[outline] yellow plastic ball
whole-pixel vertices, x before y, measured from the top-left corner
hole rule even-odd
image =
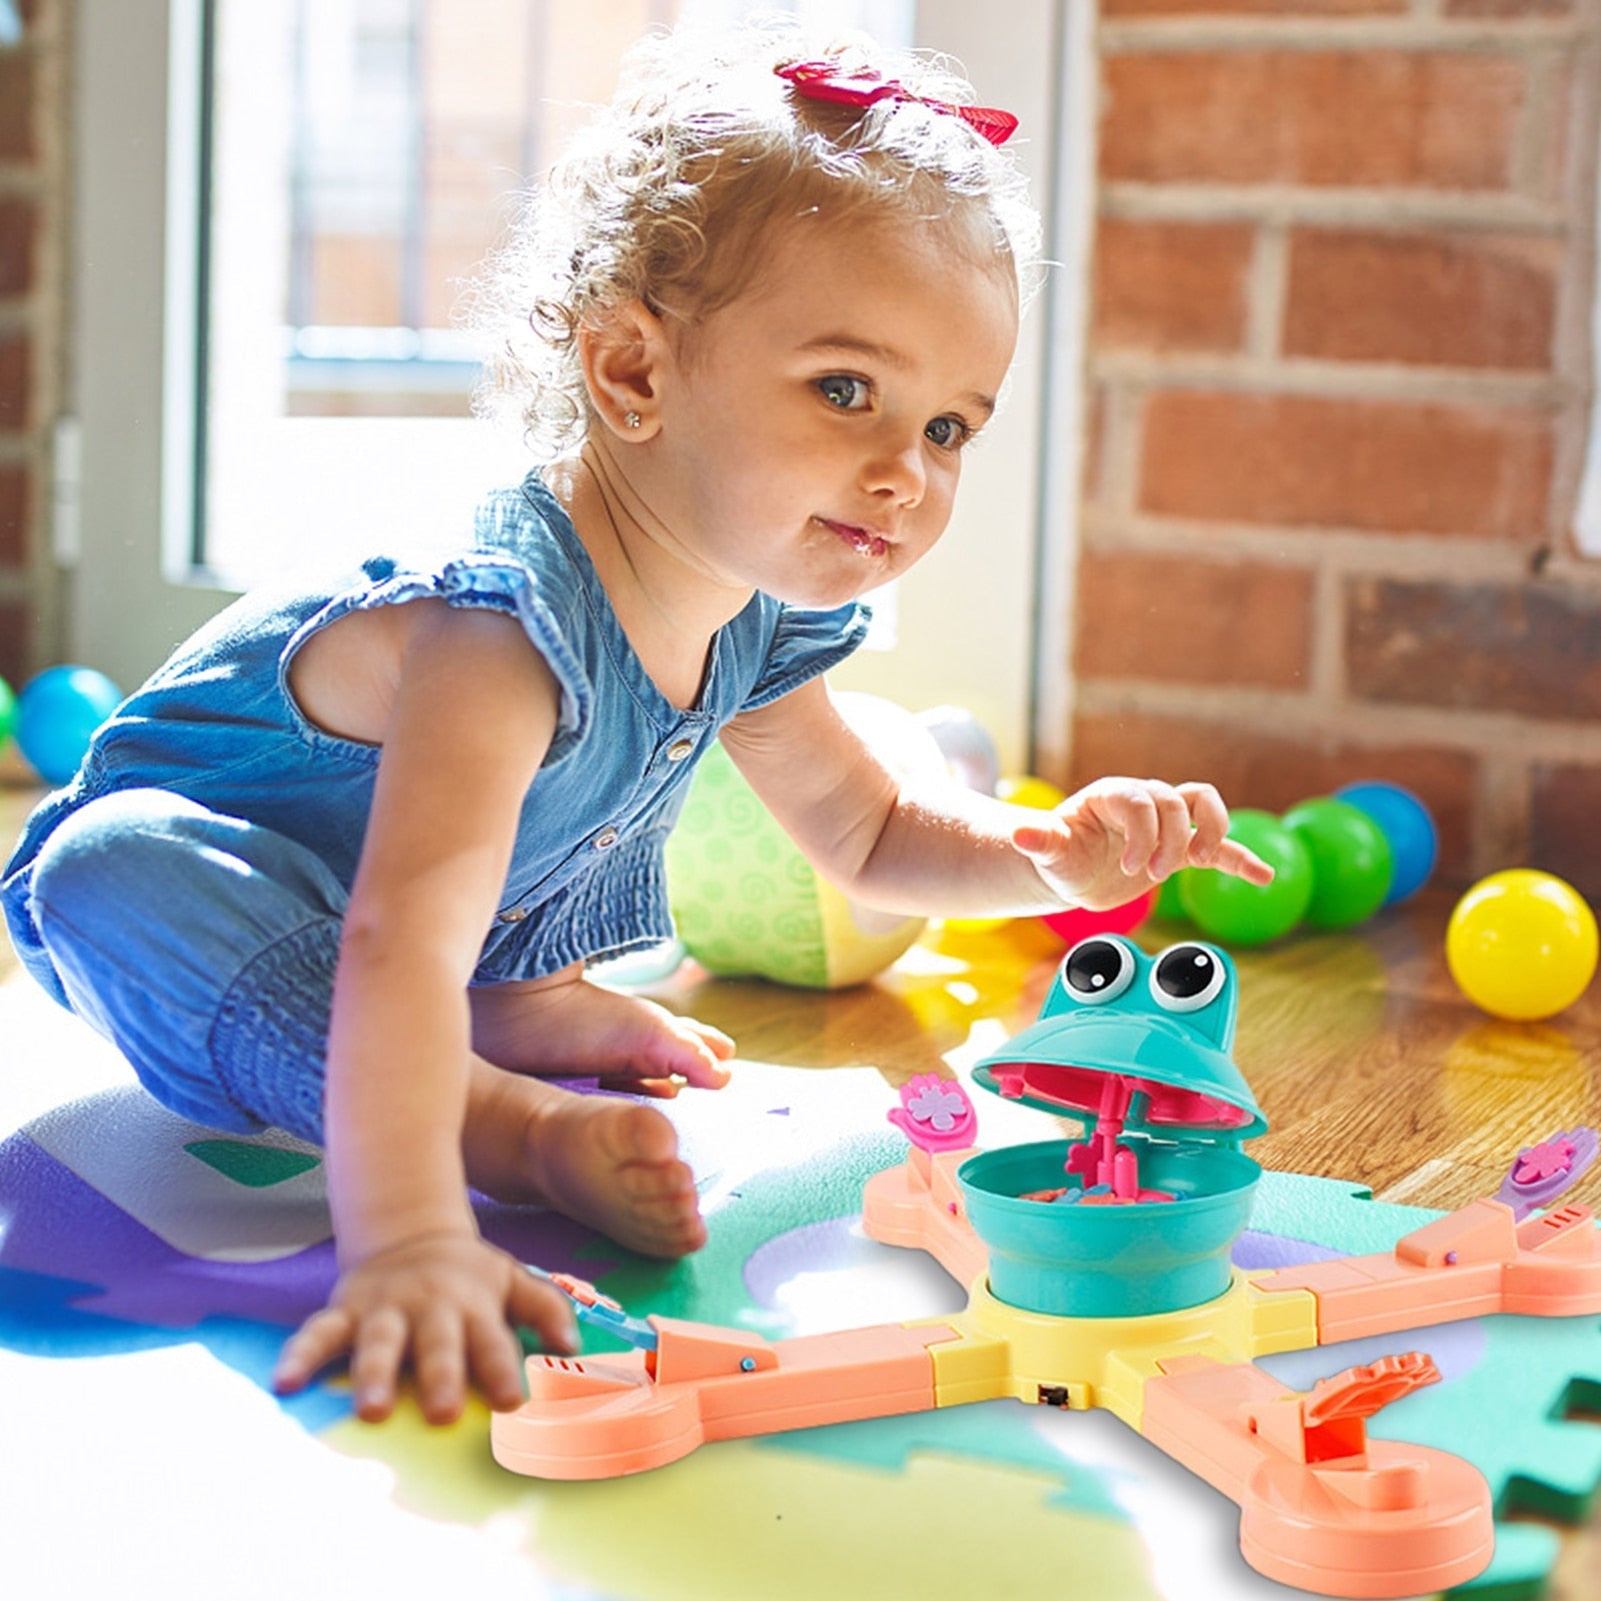
[[[996,787],[996,797],[1011,804],[1051,811],[1066,798],[1065,793],[1045,779],[1029,775],[1002,776]]]
[[[1598,963],[1597,922],[1589,906],[1569,884],[1551,874],[1531,869],[1509,869],[1491,875],[1474,885],[1456,905],[1447,927],[1446,954],[1449,971],[1464,994],[1487,1013],[1511,1020],[1543,1019],[1558,1013],[1576,1001],[1589,984]]]

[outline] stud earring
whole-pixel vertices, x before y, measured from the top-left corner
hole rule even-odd
[[[625,427],[631,430],[638,429],[641,425],[642,420],[638,411],[630,410],[624,414],[623,420]]]

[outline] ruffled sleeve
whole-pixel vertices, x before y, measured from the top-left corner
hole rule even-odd
[[[773,612],[771,641],[763,664],[739,709],[746,712],[767,705],[810,679],[830,669],[851,654],[864,640],[871,618],[871,609],[857,602],[830,610],[809,610],[766,601]]]
[[[576,744],[588,729],[593,709],[594,695],[589,670],[570,642],[575,636],[573,617],[567,615],[584,604],[577,592],[551,594],[536,572],[515,559],[496,554],[476,553],[451,561],[440,573],[439,592],[451,605],[492,607],[514,615],[554,676],[559,689],[558,723],[544,765],[556,765]]]

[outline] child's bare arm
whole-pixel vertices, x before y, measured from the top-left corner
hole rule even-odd
[[[819,871],[865,904],[899,912],[950,915],[1035,913],[1074,903],[1099,909],[1127,902],[1185,865],[1209,865],[1264,884],[1272,869],[1226,837],[1227,809],[1212,786],[1113,777],[1088,785],[1051,813],[1010,805],[950,781],[907,781],[891,772],[842,719],[821,680],[813,680],[767,707],[735,719],[723,732],[724,744],[746,778]]]
[[[522,799],[553,734],[558,702],[555,682],[515,621],[499,613],[433,607],[411,632],[385,737],[373,804],[343,932],[329,1034],[325,1113],[328,1174],[341,1277],[330,1307],[307,1322],[286,1347],[277,1375],[280,1388],[297,1388],[329,1361],[349,1352],[358,1411],[371,1419],[388,1414],[402,1363],[414,1368],[424,1415],[441,1422],[459,1412],[470,1376],[496,1407],[518,1404],[520,1356],[507,1323],[528,1322],[552,1345],[570,1345],[571,1315],[561,1297],[479,1237],[469,1206],[461,1145],[469,1062],[468,982],[504,883]]]

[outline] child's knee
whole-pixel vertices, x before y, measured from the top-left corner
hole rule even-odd
[[[169,822],[174,797],[157,790],[131,790],[94,799],[63,819],[42,846],[31,870],[30,898],[33,917],[48,941],[50,926],[80,927],[109,915],[120,916],[130,897],[133,905],[148,908],[172,892],[173,845]]]
[[[315,919],[342,915],[346,894],[328,866],[302,845],[274,831],[211,810],[183,796],[153,787],[113,792],[89,801],[61,821],[41,848],[31,872],[30,899],[33,916],[48,945],[53,924],[67,935],[115,929],[124,941],[132,927],[177,926],[202,945],[237,951],[234,971],[258,947]]]
[[[90,801],[58,826],[32,866],[32,919],[70,1007],[119,1046],[151,1093],[176,1112],[212,1127],[243,1130],[273,1123],[313,1139],[320,1134],[321,1062],[339,925],[320,880],[327,870],[299,845],[160,790],[132,790]]]

